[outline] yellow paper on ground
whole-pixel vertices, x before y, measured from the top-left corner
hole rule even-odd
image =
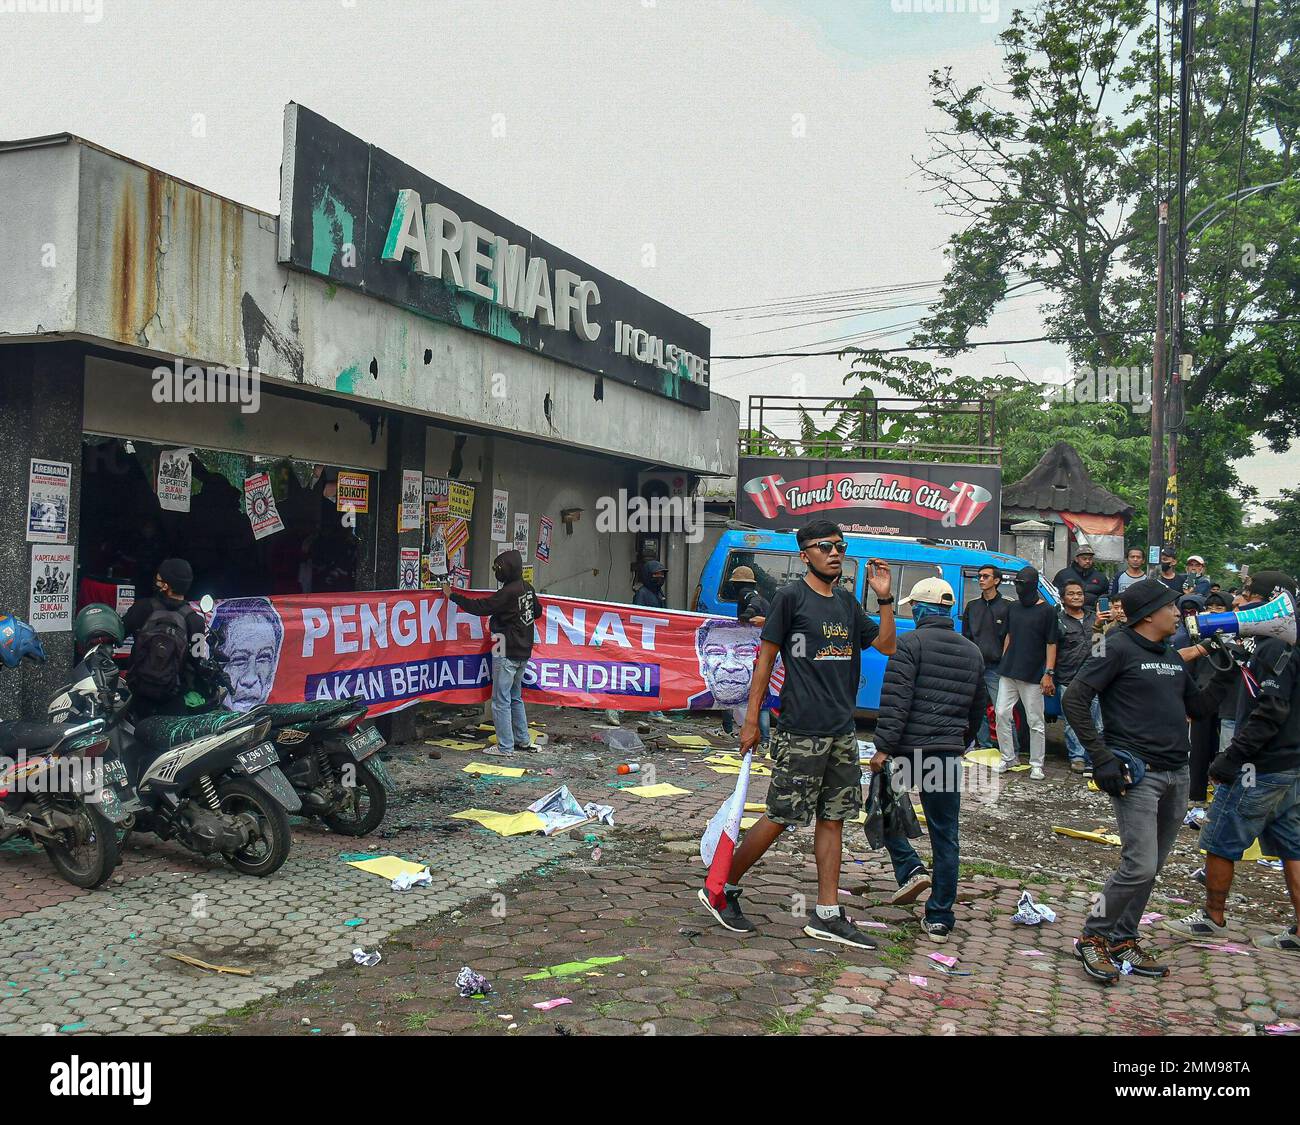
[[[742,756],[723,753],[717,754],[701,759],[705,763],[711,764],[735,766],[739,766],[742,760]]]
[[[532,744],[540,746],[546,744],[548,736],[544,732],[540,731],[535,728],[529,727]],[[498,744],[498,737],[494,734],[488,738],[489,743],[493,745]]]
[[[1008,772],[1023,772],[1031,769],[1033,767],[1028,764],[1022,764],[1017,766],[1009,767]]]
[[[621,792],[647,798],[655,798],[688,794],[690,791],[672,785],[668,783],[660,783],[653,785],[645,785],[626,788],[621,790]]]
[[[453,819],[464,819],[476,821],[484,827],[501,835],[506,836],[542,831],[546,824],[533,812],[506,813],[489,810],[467,809],[451,815]]]
[[[744,811],[749,812],[756,812],[765,813],[766,809],[765,803],[757,802],[746,802],[744,806]]]
[[[708,769],[719,774],[735,776],[739,774],[741,768],[737,765],[710,765]],[[768,777],[772,776],[770,768],[760,764],[751,764],[750,771],[752,777]]]
[[[471,762],[464,767],[462,771],[474,774],[513,777],[521,777],[526,773],[525,769],[516,767],[500,766],[478,762]]]
[[[712,743],[702,736],[696,735],[677,735],[669,734],[667,739],[680,746],[704,748],[712,748]]]
[[[740,824],[741,830],[746,830],[756,823],[758,822],[759,817],[742,817]]]
[[[1059,826],[1053,826],[1053,832],[1067,837],[1081,839],[1116,846],[1120,846],[1122,842],[1119,836],[1105,832],[1101,826],[1095,831],[1091,832],[1078,830]]]
[[[437,746],[454,750],[467,752],[480,751],[486,748],[486,743],[457,740],[448,738],[435,740],[425,740],[426,745]]]
[[[478,724],[477,728],[480,731],[495,732],[495,726],[491,723],[486,722]],[[542,729],[537,723],[530,721],[528,725],[531,730],[537,731]]]
[[[417,874],[423,871],[427,865],[415,863],[391,855],[360,861],[347,861],[349,865],[372,874],[380,876],[390,881],[403,873]]]
[[[1001,752],[995,748],[986,748],[970,751],[964,755],[964,760],[976,764],[994,767],[1002,760]]]

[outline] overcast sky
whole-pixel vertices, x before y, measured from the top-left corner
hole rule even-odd
[[[1008,0],[982,0],[983,13],[894,12],[890,0],[98,0],[79,0],[85,14],[0,13],[0,136],[11,138],[69,131],[243,203],[278,213],[283,105],[293,99],[670,306],[692,314],[825,291],[936,281],[943,276],[942,246],[956,226],[936,209],[912,163],[929,152],[926,130],[940,123],[925,83],[931,69],[948,65],[967,84],[998,77],[1001,54],[996,39],[1011,13]],[[912,307],[812,325],[820,316],[745,322],[710,313],[714,355],[795,349],[917,318],[923,310]],[[829,359],[714,361],[713,387],[743,403],[751,393],[836,395],[848,365]],[[1022,372],[1035,379],[1066,362],[1060,346],[1038,344],[979,349],[949,363],[970,374]],[[1031,298],[1010,303],[976,339],[1032,337],[1042,329]],[[1289,454],[1266,490],[1295,483],[1300,457]],[[878,341],[879,347],[906,343],[905,332]]]

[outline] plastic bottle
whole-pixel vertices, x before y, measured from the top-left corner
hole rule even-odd
[[[640,772],[640,767],[639,763],[623,763],[618,766],[616,772],[620,775],[626,775]]]

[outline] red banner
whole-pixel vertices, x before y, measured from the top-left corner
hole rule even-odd
[[[456,606],[436,591],[382,591],[231,599],[217,604],[212,623],[223,628],[235,710],[246,711],[264,702],[280,703],[362,696],[374,714],[392,712],[423,701],[475,704],[490,697],[491,641],[486,620]],[[730,618],[556,597],[542,597],[533,651],[525,676],[524,700],[583,708],[637,711],[728,708],[747,704],[759,629]],[[776,691],[782,678],[778,661]]]

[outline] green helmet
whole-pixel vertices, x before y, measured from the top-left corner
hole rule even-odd
[[[108,636],[116,644],[122,644],[124,637],[124,628],[122,619],[114,609],[104,603],[93,603],[84,607],[77,615],[74,622],[74,637],[77,645],[83,648],[88,647],[92,638]]]

